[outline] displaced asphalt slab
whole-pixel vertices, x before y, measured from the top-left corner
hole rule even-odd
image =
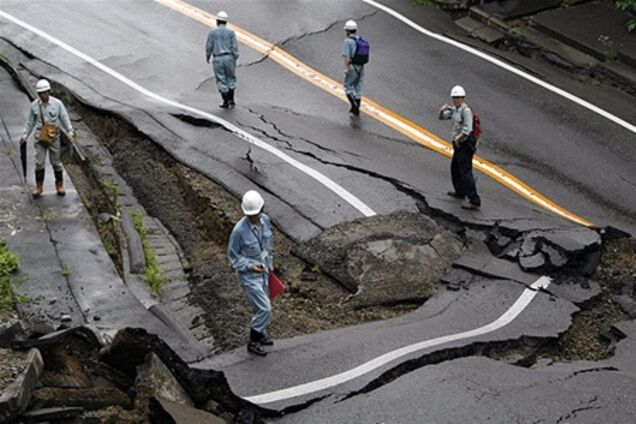
[[[472,92],[469,102],[480,112],[487,126],[481,148],[482,155],[499,163],[565,207],[600,223],[613,223],[632,229],[631,181],[630,150],[625,148],[628,137],[623,129],[575,105],[472,56],[426,38],[393,18],[359,2],[348,3],[349,16],[362,18],[363,34],[373,42],[375,54],[368,69],[367,90],[370,97],[445,138],[449,125],[434,119],[439,105],[447,100],[447,89],[459,80]],[[9,11],[50,32],[161,95],[222,115],[268,142],[272,140],[254,130],[247,115],[265,101],[265,119],[283,127],[298,120],[294,114],[271,121],[268,108],[308,115],[304,123],[305,132],[290,132],[321,145],[330,138],[338,151],[345,150],[370,159],[360,167],[405,183],[424,195],[439,199],[444,208],[443,194],[448,186],[448,160],[422,148],[412,151],[403,144],[384,140],[374,152],[363,132],[362,143],[354,143],[357,123],[349,120],[344,103],[301,80],[267,60],[239,68],[238,110],[219,112],[210,71],[196,50],[209,29],[153,2],[129,4],[96,9],[90,4],[81,4],[82,19],[72,25],[54,25],[24,9]],[[221,180],[236,194],[252,181],[297,209],[298,213],[324,228],[358,214],[330,191],[254,148],[251,155],[259,171],[255,172],[243,158],[250,146],[219,130],[200,131],[180,129],[170,119],[158,118],[189,145],[177,157],[218,180],[220,172],[213,168],[210,156],[242,174],[243,178]],[[341,43],[340,15],[321,21],[323,3],[317,2],[300,17],[298,8],[264,8],[251,4],[252,14],[237,16],[234,22],[260,35],[264,16],[279,9],[279,20],[296,24],[262,31],[273,42],[284,43],[284,48],[321,72],[340,80],[340,59],[334,52]],[[70,73],[74,78],[62,77],[66,86],[79,92],[78,79],[89,84],[94,93],[85,98],[97,106],[114,106],[103,99],[104,94],[121,102],[152,110],[156,118],[165,108],[138,95],[58,49],[51,54],[38,46],[38,39],[19,30],[13,38],[19,45]],[[407,199],[392,186],[371,194],[368,175],[358,175],[352,170],[320,162],[290,149],[292,155],[329,175],[378,212],[386,213],[388,204],[402,209]],[[533,214],[537,208],[483,175],[478,180],[484,199],[483,217],[519,219],[520,215]],[[391,130],[364,117],[359,120],[369,133],[405,141]],[[118,52],[118,39],[130,32],[127,42],[136,59]],[[242,45],[240,64],[249,64],[261,57]],[[283,208],[276,204],[271,214],[283,227],[291,214],[277,212]],[[208,137],[213,133],[214,149],[195,147],[189,144]],[[179,38],[157,28],[169,16],[170,28],[179,28]],[[612,172],[601,172],[596,159],[611,164]],[[400,40],[399,50],[384,34]],[[165,146],[171,145],[164,135],[156,141]],[[316,234],[308,229],[300,239]],[[314,141],[312,132],[325,134]],[[606,137],[615,139],[617,143],[604,143]],[[237,7],[221,2],[216,7]],[[458,63],[471,63],[469,71]],[[374,177],[373,184],[386,184]],[[143,12],[144,21],[134,19]],[[325,214],[325,204],[333,210]],[[151,42],[153,55],[147,54]],[[584,177],[578,170],[588,169]]]

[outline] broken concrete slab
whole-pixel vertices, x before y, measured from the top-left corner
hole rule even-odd
[[[441,278],[440,282],[446,285],[449,290],[458,290],[461,288],[468,288],[475,278],[475,274],[462,269],[457,268],[453,268],[445,275]]]
[[[115,405],[128,409],[132,407],[132,401],[127,394],[117,389],[96,387],[86,388],[62,388],[47,387],[34,390],[30,405],[35,409],[57,407],[66,407],[70,406],[79,407],[89,410],[95,410]]]
[[[78,407],[59,407],[57,408],[45,408],[29,411],[23,414],[22,416],[30,420],[40,421],[57,420],[61,419],[68,418],[76,417],[80,415],[85,411],[84,408]]]
[[[442,228],[431,219],[421,214],[405,212],[398,212],[388,215],[361,219],[335,226],[316,237],[295,247],[293,253],[310,263],[318,266],[321,271],[333,277],[350,291],[357,294],[353,301],[357,306],[398,302],[406,298],[420,298],[424,300],[432,295],[439,280],[450,268],[453,260],[459,257],[464,247],[460,237]]]
[[[541,273],[545,268],[547,263],[543,253],[539,252],[529,256],[520,256],[519,261],[520,266],[524,271]]]
[[[27,352],[18,352],[4,349],[0,349],[0,359],[2,359],[2,372],[0,376],[0,421],[4,422],[18,415],[26,410],[43,369],[44,365],[40,352],[36,349],[31,349]]]
[[[518,264],[505,260],[494,257],[490,252],[488,248],[483,242],[471,241],[467,250],[453,265],[453,267],[467,270],[479,275],[501,279],[507,279],[526,284],[531,284],[536,281],[540,276],[538,275],[523,271]]]
[[[225,424],[225,420],[208,412],[194,408],[194,407],[158,397],[150,398],[150,417],[153,422],[180,424],[200,423],[201,424]]]
[[[194,403],[183,387],[179,383],[162,361],[153,353],[149,353],[144,363],[138,367],[137,376],[135,385],[138,389],[144,385],[144,390],[154,396],[177,403],[194,407]]]
[[[257,406],[235,395],[228,383],[223,373],[213,370],[203,370],[191,368],[160,338],[142,329],[125,328],[117,332],[115,337],[111,344],[102,350],[101,355],[102,361],[120,370],[130,376],[135,376],[137,368],[145,362],[147,354],[154,353],[168,369],[197,406],[204,405],[209,399],[213,399],[220,404],[228,411],[236,413],[243,409],[251,410],[258,416],[272,416],[274,412]]]
[[[548,291],[558,297],[569,301],[580,307],[599,298],[602,294],[602,290],[598,282],[592,280],[574,278],[570,279],[558,279],[550,286]]]
[[[541,31],[600,60],[614,60],[618,59],[631,66],[636,66],[636,40],[627,28],[627,24],[630,19],[630,14],[625,11],[619,11],[609,2],[594,1],[580,5],[549,11],[538,15],[532,19]]]

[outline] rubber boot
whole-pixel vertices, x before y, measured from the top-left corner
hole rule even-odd
[[[261,345],[266,346],[272,346],[274,345],[274,341],[264,332],[260,333],[260,338],[259,340]]]
[[[359,107],[358,103],[355,98],[351,95],[347,95],[347,99],[348,99],[351,105],[351,110],[350,108],[349,112],[355,115],[359,115]]]
[[[55,178],[55,182],[57,194],[59,196],[65,196],[65,192],[63,180],[63,171],[54,171]]]
[[[250,329],[250,341],[247,346],[247,352],[260,356],[266,356],[267,352],[262,348],[260,340],[262,334],[252,329]]]
[[[221,92],[221,94],[223,101],[219,106],[220,108],[224,108],[225,109],[229,108],[229,93],[225,93]]]
[[[234,108],[235,106],[234,96],[235,94],[235,89],[230,89],[228,93],[229,107],[230,108]]]
[[[35,173],[35,178],[36,186],[34,191],[32,194],[33,198],[38,198],[42,195],[43,191],[43,186],[45,174],[45,170],[36,170]]]

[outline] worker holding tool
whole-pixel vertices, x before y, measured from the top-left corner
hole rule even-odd
[[[24,145],[32,132],[35,132],[35,189],[32,195],[35,199],[42,195],[45,172],[45,164],[47,152],[54,171],[57,195],[65,196],[63,180],[63,172],[61,160],[61,133],[64,132],[71,144],[74,139],[74,131],[66,108],[62,101],[52,96],[50,83],[45,79],[40,79],[36,85],[37,99],[31,103],[23,135],[20,139],[20,143]]]

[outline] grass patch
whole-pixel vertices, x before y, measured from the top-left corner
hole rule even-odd
[[[68,278],[71,274],[71,272],[68,266],[69,265],[63,264],[62,267],[61,273],[63,277]]]
[[[144,225],[143,220],[143,214],[138,210],[133,213],[133,219],[135,228],[139,234],[141,239],[146,265],[144,269],[144,278],[151,288],[151,293],[156,296],[160,296],[163,285],[166,283],[166,278],[163,270],[158,264],[156,254],[148,242],[148,236],[147,229]]]
[[[31,300],[28,295],[19,295],[15,293],[14,287],[14,283],[20,279],[11,276],[18,271],[20,265],[18,256],[6,248],[4,241],[0,240],[0,312],[9,312],[15,309],[17,305],[27,302]]]

